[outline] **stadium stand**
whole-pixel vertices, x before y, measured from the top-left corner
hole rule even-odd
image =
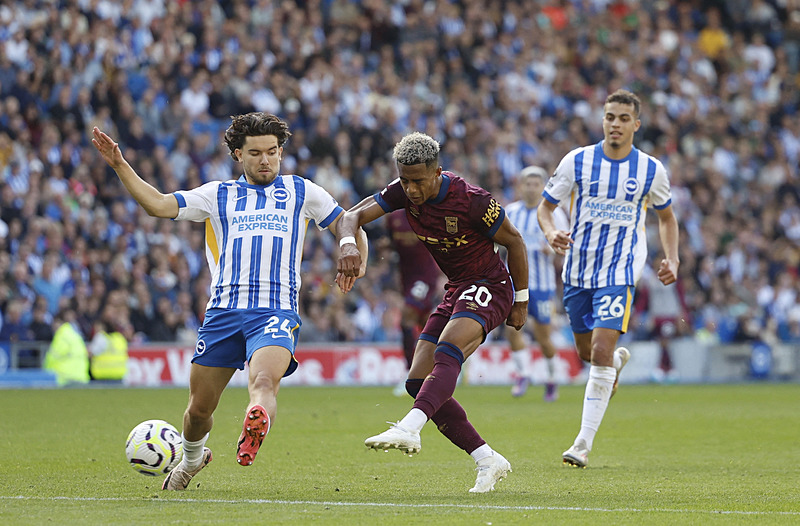
[[[294,136],[287,146],[283,169],[322,183],[346,208],[394,178],[389,149],[409,129],[423,130],[443,143],[443,163],[510,202],[519,168],[534,163],[549,168],[573,147],[601,139],[601,106],[606,94],[621,86],[637,92],[644,101],[639,144],[665,162],[670,173],[681,231],[681,286],[689,316],[682,335],[721,343],[761,341],[796,345],[800,338],[800,75],[800,1],[560,0],[527,1],[339,0],[139,1],[29,0],[5,2],[0,6],[0,306],[3,318],[0,342],[41,341],[53,316],[66,307],[74,309],[86,340],[91,339],[94,320],[101,319],[137,341],[173,341],[192,345],[209,292],[202,229],[184,222],[156,222],[137,207],[89,145],[90,131],[94,124],[120,138],[131,163],[162,190],[176,190],[239,175],[223,145],[215,142],[231,114],[254,110],[274,112],[289,120]],[[302,297],[303,335],[331,342],[399,340],[400,298],[388,254],[377,254],[367,276],[348,297],[334,291],[330,240],[309,230]],[[649,321],[646,310],[637,314],[631,338],[647,339]]]

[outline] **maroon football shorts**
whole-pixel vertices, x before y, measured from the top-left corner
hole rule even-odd
[[[435,312],[431,314],[419,338],[427,341],[438,342],[439,336],[450,319],[461,317],[468,317],[476,320],[483,326],[484,336],[505,321],[510,313],[514,293],[511,280],[507,279],[499,283],[488,283],[483,281],[467,282],[449,286],[441,302]]]

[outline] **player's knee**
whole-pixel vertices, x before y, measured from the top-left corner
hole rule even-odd
[[[192,423],[201,423],[206,421],[212,417],[215,408],[207,404],[202,404],[192,403],[187,408],[185,414]]]
[[[423,379],[407,379],[405,384],[405,388],[408,393],[412,398],[416,398],[417,395],[421,389],[423,383]]]

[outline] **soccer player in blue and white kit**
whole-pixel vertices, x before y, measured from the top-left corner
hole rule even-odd
[[[676,281],[679,264],[678,244],[679,229],[671,204],[671,192],[667,173],[661,162],[633,146],[633,136],[640,126],[640,102],[637,96],[627,90],[618,90],[607,97],[604,106],[603,129],[605,138],[600,143],[575,149],[562,159],[542,194],[545,200],[538,210],[539,223],[555,252],[566,255],[562,277],[564,282],[564,305],[569,317],[580,357],[591,364],[585,394],[580,431],[572,446],[561,455],[565,464],[586,468],[594,439],[611,397],[615,393],[620,371],[630,357],[628,350],[621,347],[614,350],[620,334],[627,332],[635,286],[643,271],[647,256],[645,217],[648,203],[655,209],[658,219],[660,240],[665,255],[657,272],[659,280],[666,286]],[[569,198],[571,231],[557,229],[553,214],[558,203]]]
[[[251,464],[276,415],[280,379],[294,372],[298,364],[294,356],[301,321],[298,315],[298,295],[301,283],[300,269],[305,233],[309,221],[314,221],[319,229],[328,228],[335,236],[339,219],[345,212],[330,194],[315,183],[296,175],[280,175],[280,164],[283,147],[290,135],[287,124],[274,115],[255,112],[234,117],[225,134],[225,141],[233,158],[242,163],[244,174],[237,180],[210,182],[192,190],[163,194],[140,178],[123,156],[118,144],[97,128],[93,129],[93,143],[104,159],[115,171],[128,191],[150,216],[205,222],[206,254],[211,273],[211,294],[192,360],[190,375],[190,397],[183,421],[183,459],[164,481],[162,490],[184,490],[195,475],[212,460],[212,452],[205,445],[213,424],[213,415],[223,391],[235,371],[249,365],[248,391],[250,399],[237,449],[237,460],[243,467]],[[336,282],[345,293],[351,289],[356,278],[363,275],[363,265],[358,275],[337,275]],[[361,257],[367,256],[367,236],[360,230],[355,235]]]
[[[540,166],[528,166],[521,171],[518,181],[519,199],[505,206],[507,218],[516,226],[523,238],[527,249],[529,274],[529,296],[528,313],[533,318],[532,331],[544,357],[547,371],[544,400],[548,402],[556,401],[558,395],[555,377],[555,361],[556,349],[551,337],[551,320],[554,309],[553,300],[555,296],[556,288],[555,255],[539,225],[537,217],[537,209],[542,199],[542,191],[549,174]],[[526,392],[531,380],[531,373],[528,369],[529,358],[527,354],[523,330],[507,330],[506,334],[511,350],[511,356],[517,370],[517,377],[512,388],[512,396],[517,397],[522,396]],[[568,229],[568,220],[563,210],[559,207],[554,210],[556,225],[560,230]]]

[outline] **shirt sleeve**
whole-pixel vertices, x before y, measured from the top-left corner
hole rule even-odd
[[[344,210],[338,203],[334,197],[323,188],[310,180],[303,179],[306,186],[307,206],[306,212],[308,218],[312,219],[319,230],[326,229]]]
[[[497,233],[505,218],[505,211],[501,205],[494,199],[490,193],[482,189],[478,189],[472,193],[469,204],[469,216],[472,223],[476,228],[480,232],[491,238]]]
[[[574,160],[576,151],[574,150],[565,156],[558,165],[554,174],[547,182],[543,193],[543,197],[552,203],[557,204],[569,196],[572,191],[575,184],[575,173]]]
[[[178,202],[179,210],[175,220],[185,220],[201,222],[213,215],[214,211],[218,209],[217,199],[218,191],[221,182],[215,181],[203,185],[194,189],[177,191],[173,194],[176,198]]]
[[[399,178],[397,178],[384,188],[381,192],[374,195],[376,201],[387,214],[395,210],[405,208],[407,197],[404,190],[401,187]]]
[[[655,209],[663,209],[667,207],[671,204],[671,189],[668,175],[664,165],[660,161],[656,160],[656,170],[651,188],[648,196]]]

